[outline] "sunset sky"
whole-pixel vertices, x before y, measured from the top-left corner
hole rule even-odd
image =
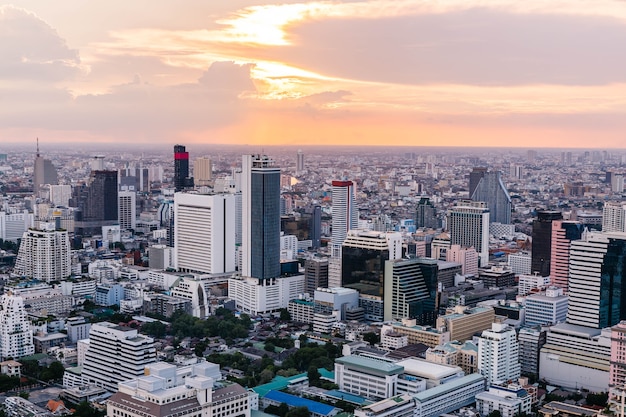
[[[345,145],[577,147],[626,148],[626,2],[619,0],[420,0],[319,1],[203,0],[159,1],[15,0],[0,6],[0,143],[27,142],[39,137],[42,143],[71,142],[182,144],[205,143],[265,145]]]

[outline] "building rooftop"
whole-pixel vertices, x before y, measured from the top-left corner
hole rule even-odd
[[[397,362],[397,364],[403,367],[405,373],[433,380],[439,380],[462,372],[461,368],[457,366],[452,366],[434,363],[421,359],[410,358]]]
[[[418,393],[413,396],[417,401],[424,402],[442,396],[463,386],[479,382],[484,382],[484,377],[479,374],[471,374],[437,386]]]
[[[343,400],[353,404],[362,405],[368,402],[366,398],[355,395],[344,391],[336,390],[330,390],[325,393],[325,395],[331,398],[339,400]]]
[[[342,357],[338,358],[337,357],[336,362],[346,365],[365,369],[376,374],[383,374],[388,375],[399,374],[404,371],[404,367],[394,363],[384,361],[361,356],[355,355]]]
[[[280,390],[285,388],[295,381],[303,377],[307,377],[307,373],[303,373],[289,377],[277,376],[270,382],[253,388],[251,389],[258,394],[262,398],[266,396],[269,391],[276,390]]]
[[[330,415],[336,408],[332,406],[304,398],[299,397],[279,391],[271,390],[273,391],[268,392],[265,398],[282,403],[286,403],[288,406],[297,407],[306,407],[310,412],[321,415]]]

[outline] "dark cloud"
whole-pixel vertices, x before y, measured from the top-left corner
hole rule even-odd
[[[371,20],[357,19],[323,20],[313,21],[291,29],[296,45],[272,49],[271,54],[277,59],[324,74],[351,79],[411,84],[452,83],[482,85],[513,85],[536,84],[594,85],[626,81],[626,25],[622,20],[605,17],[562,15],[515,14],[485,9],[472,9],[466,11]]]
[[[0,79],[20,79],[45,82],[65,79],[76,74],[80,63],[78,53],[70,49],[65,42],[52,27],[32,13],[12,6],[0,6]]]

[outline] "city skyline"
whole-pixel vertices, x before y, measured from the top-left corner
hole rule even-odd
[[[167,146],[175,143],[253,145],[485,146],[591,148],[623,148],[626,59],[615,53],[626,40],[626,5],[617,1],[515,2],[509,0],[432,2],[411,0],[390,3],[381,1],[328,2],[236,0],[226,3],[189,0],[180,5],[145,2],[89,4],[68,0],[63,6],[30,0],[15,0],[0,7],[0,36],[4,61],[0,69],[0,91],[6,100],[0,130],[2,143],[25,143],[39,136],[44,143],[131,143]]]

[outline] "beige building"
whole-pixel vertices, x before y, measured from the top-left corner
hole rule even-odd
[[[450,334],[450,340],[464,341],[472,339],[473,335],[480,333],[485,330],[490,329],[495,317],[495,313],[492,307],[481,307],[469,308],[465,306],[457,306],[448,314],[438,317],[436,325],[438,329],[445,328]]]
[[[394,332],[401,335],[406,335],[408,338],[408,344],[422,343],[430,347],[433,347],[450,341],[450,333],[446,331],[440,331],[429,326],[422,326],[416,325],[416,319],[403,319],[402,322],[395,322],[383,325],[381,330],[381,334],[385,334],[390,332]]]

